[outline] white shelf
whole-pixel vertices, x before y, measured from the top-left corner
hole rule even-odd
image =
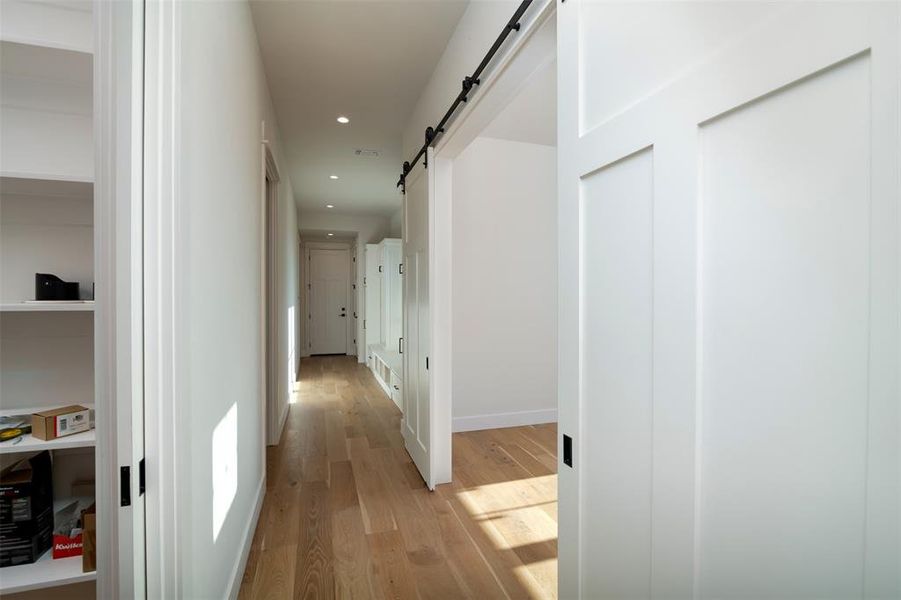
[[[21,437],[21,442],[14,444],[15,440],[0,442],[0,455],[5,454],[36,452],[46,450],[58,450],[75,448],[92,447],[96,446],[96,441],[95,430],[92,430],[47,441],[36,438],[32,434],[27,434]]]
[[[94,301],[53,301],[51,302],[34,302],[18,303],[0,304],[0,312],[94,312]]]
[[[31,172],[0,170],[0,186],[4,193],[24,193],[32,195],[38,195],[46,193],[48,195],[73,195],[77,197],[92,196],[93,176],[62,173],[38,172]],[[44,191],[55,184],[62,185],[70,184],[70,189],[60,194],[59,187],[49,192]],[[71,194],[71,190],[76,190],[75,194]],[[87,194],[83,191],[87,189]]]
[[[371,352],[375,355],[383,362],[387,365],[389,369],[399,376],[402,374],[402,355],[395,350],[390,350],[382,345],[372,346]]]
[[[3,18],[0,22],[0,40],[91,54],[93,45],[92,9],[91,2],[87,0],[69,0],[65,2],[42,2],[15,0],[3,0]]]
[[[15,440],[0,442],[0,455],[7,454],[36,452],[44,450],[57,450],[77,448],[94,447],[96,443],[95,429],[88,431],[63,437],[48,441],[37,439],[32,434],[27,434],[21,437],[21,442],[14,444]],[[0,410],[0,415],[7,416],[25,414],[30,414],[51,408],[52,407],[36,407],[12,408],[8,407]],[[85,404],[80,405],[93,410],[93,404]],[[59,406],[66,406],[62,402]]]
[[[7,594],[34,590],[94,580],[96,579],[96,572],[82,572],[83,557],[79,556],[53,560],[50,549],[34,563],[2,568],[0,572],[0,593]]]

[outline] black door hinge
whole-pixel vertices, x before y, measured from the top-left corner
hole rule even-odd
[[[378,270],[379,274],[380,273],[383,271],[382,266],[383,265],[379,265]]]
[[[145,472],[145,460],[146,459],[142,458],[139,463],[139,487],[138,485],[139,496],[144,495],[146,487]]]
[[[429,358],[427,355],[425,358],[425,362],[426,370],[429,370]]]
[[[399,274],[403,275],[404,273],[404,267],[403,263],[399,263],[398,268]]]
[[[572,468],[573,464],[572,449],[572,439],[569,435],[563,434],[563,460],[564,464]]]
[[[125,507],[131,505],[131,485],[130,466],[120,466],[120,506]]]

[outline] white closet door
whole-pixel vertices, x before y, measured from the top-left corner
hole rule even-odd
[[[428,285],[429,263],[429,184],[430,172],[418,166],[408,179],[404,206],[406,227],[404,232],[403,261],[405,266],[403,279],[404,325],[403,336],[404,340],[403,359],[404,369],[403,386],[404,416],[402,422],[402,431],[406,448],[429,488],[434,489],[431,443],[430,381],[427,366],[429,350],[429,289]]]
[[[572,467],[560,462],[559,582],[561,598],[899,598],[899,489],[899,3],[618,3],[571,0],[558,4],[559,240],[559,432],[573,439]]]

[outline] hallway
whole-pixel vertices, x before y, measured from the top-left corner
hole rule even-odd
[[[266,495],[240,591],[240,598],[501,598],[554,598],[557,590],[557,523],[556,424],[453,434],[454,482],[429,493],[404,449],[400,429],[401,414],[381,390],[368,369],[350,357],[312,357],[302,360],[298,404],[293,405],[279,446],[268,449]]]

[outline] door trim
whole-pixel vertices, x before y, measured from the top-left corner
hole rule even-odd
[[[95,464],[98,520],[97,527],[97,597],[146,598],[145,560],[145,497],[132,492],[132,506],[120,507],[118,467],[130,466],[134,474],[144,453],[143,229],[143,181],[144,1],[129,3],[97,3],[94,7],[94,145],[96,172],[94,187],[94,271],[96,279],[96,310],[94,314],[95,393],[97,414]]]
[[[265,121],[261,125],[262,142],[261,147],[262,160],[261,169],[261,237],[260,329],[262,337],[260,347],[260,398],[264,399],[261,420],[264,430],[261,437],[270,446],[278,444],[284,422],[287,417],[287,407],[279,414],[279,399],[282,395],[278,379],[278,362],[279,332],[277,318],[279,311],[278,224],[278,194],[280,178],[279,171],[269,142],[266,138]]]

